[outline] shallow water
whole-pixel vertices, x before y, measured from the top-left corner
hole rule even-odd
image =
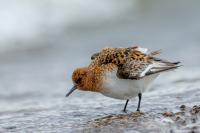
[[[188,11],[182,8],[178,10],[178,18],[169,20],[170,16],[168,10],[164,9],[165,18],[156,13],[164,4],[157,2],[161,6],[151,5],[156,9],[147,9],[141,11],[134,17],[129,13],[119,19],[111,21],[107,24],[97,23],[91,26],[75,24],[71,31],[65,31],[61,30],[59,34],[50,30],[45,40],[29,42],[33,44],[38,42],[37,47],[24,49],[17,51],[12,51],[5,53],[1,53],[0,62],[0,132],[70,132],[74,133],[79,132],[129,132],[133,133],[160,132],[162,133],[175,132],[185,133],[193,131],[200,132],[200,127],[199,112],[196,116],[196,122],[192,123],[190,119],[193,116],[180,116],[186,119],[186,124],[180,124],[171,117],[165,117],[162,113],[171,112],[175,113],[180,112],[180,105],[186,105],[188,109],[196,105],[200,105],[200,64],[199,57],[200,45],[199,34],[200,36],[199,23],[200,19],[195,14],[199,7],[194,5],[192,6],[193,10]],[[95,52],[106,46],[121,47],[127,47],[136,44],[154,49],[163,49],[162,57],[165,57],[175,61],[180,60],[183,65],[180,69],[160,75],[156,80],[149,91],[143,94],[141,109],[143,114],[139,115],[135,114],[137,103],[137,98],[133,99],[129,102],[127,114],[122,112],[125,101],[112,99],[96,93],[75,91],[69,98],[64,97],[68,89],[72,87],[71,74],[74,68],[87,65],[90,60],[90,55]],[[187,19],[179,14],[188,14]],[[171,11],[177,11],[174,7]],[[179,6],[179,3],[173,5]],[[45,43],[45,46],[39,44]],[[114,21],[118,22],[113,24]]]

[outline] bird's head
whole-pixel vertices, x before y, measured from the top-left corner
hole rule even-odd
[[[68,96],[74,91],[77,89],[82,90],[86,90],[85,85],[87,75],[88,71],[88,69],[86,68],[77,68],[79,69],[75,69],[72,75],[72,80],[74,85],[70,91],[65,95]]]

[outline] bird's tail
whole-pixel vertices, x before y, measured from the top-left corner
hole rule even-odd
[[[172,62],[165,60],[154,57],[153,60],[153,64],[154,64],[152,68],[151,67],[151,71],[148,72],[147,75],[158,73],[171,70],[176,69],[182,66],[182,65],[179,64],[182,62]]]

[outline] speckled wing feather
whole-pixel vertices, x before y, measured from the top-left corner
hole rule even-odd
[[[117,75],[119,78],[126,79],[140,79],[146,76],[162,72],[169,70],[174,69],[178,67],[178,62],[172,63],[168,62],[166,63],[158,62],[154,60],[152,62],[148,62],[133,60],[127,60],[127,61],[123,66],[118,68]]]
[[[125,62],[127,63],[124,63],[124,65],[120,67],[118,67],[117,75],[119,78],[126,79],[138,79],[144,76],[145,75],[145,71],[149,71],[147,70],[151,65],[152,64],[143,61],[133,60],[134,59],[130,59]]]
[[[101,52],[93,54],[91,58],[92,62],[89,67],[96,66],[106,65],[111,63],[112,64],[116,65],[118,68],[117,75],[119,78],[128,79],[139,79],[149,75],[165,71],[179,67],[178,64],[180,62],[175,62],[175,63],[154,57],[160,53],[160,51],[156,51],[150,52],[148,55],[148,49],[139,47],[130,47],[128,48],[106,48],[101,51]]]
[[[125,63],[127,59],[131,58],[135,60],[143,60],[147,61],[148,56],[144,53],[145,51],[146,53],[147,49],[143,49],[139,47],[130,47],[128,48],[105,48],[100,52],[96,53],[91,56],[92,62],[90,65],[90,66],[97,65],[103,65],[111,63],[117,65],[117,66],[121,66]]]

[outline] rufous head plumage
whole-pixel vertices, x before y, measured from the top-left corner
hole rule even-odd
[[[84,90],[85,82],[87,76],[88,70],[85,66],[84,68],[79,68],[75,69],[72,75],[72,80],[74,84],[75,87],[76,85],[77,89]]]
[[[72,80],[74,85],[71,89],[71,90],[65,95],[68,96],[74,91],[77,89],[81,90],[85,90],[85,82],[87,75],[88,71],[86,67],[82,67],[84,68],[79,68],[75,69],[72,75]]]

